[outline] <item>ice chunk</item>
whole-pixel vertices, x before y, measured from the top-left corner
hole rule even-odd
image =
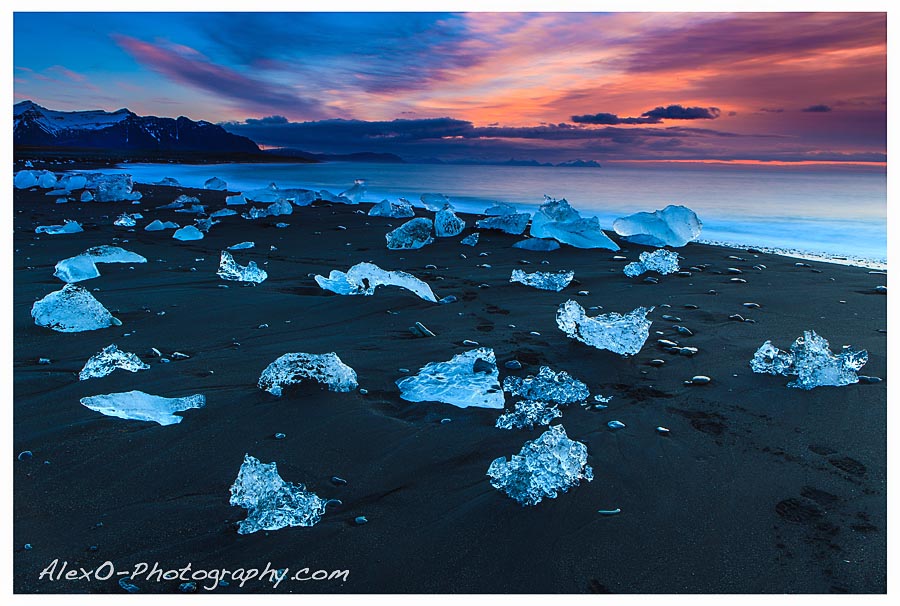
[[[435,236],[440,237],[452,237],[460,234],[464,230],[466,225],[464,221],[458,217],[450,208],[437,211],[434,221]]]
[[[94,198],[93,194],[89,191],[85,190],[86,191],[83,191],[80,197],[80,201],[83,202],[90,202],[94,200]]]
[[[213,190],[222,191],[227,190],[227,183],[223,180],[217,177],[213,177],[204,182],[204,189],[209,190]]]
[[[624,315],[613,312],[589,318],[582,306],[573,300],[568,300],[559,307],[557,315],[557,323],[560,329],[572,338],[599,349],[605,349],[624,356],[638,353],[649,336],[649,327],[653,323],[645,318],[654,308],[640,307]]]
[[[431,220],[426,218],[416,218],[408,221],[390,232],[386,234],[387,248],[392,250],[419,249],[426,245],[431,244],[434,240],[431,234],[433,224]]]
[[[272,203],[282,199],[282,194],[274,182],[270,182],[267,187],[249,191],[242,192],[243,197],[250,201],[264,203]]]
[[[133,181],[131,175],[125,174],[113,174],[109,175],[97,174],[92,174],[86,186],[95,191],[94,198],[97,202],[108,202],[132,200],[139,199],[139,192],[133,192]]]
[[[226,251],[221,251],[220,264],[217,273],[218,276],[225,280],[258,283],[263,282],[267,277],[267,272],[256,265],[255,261],[249,261],[247,267],[237,264],[232,255]]]
[[[31,313],[37,325],[47,327],[59,332],[79,332],[104,328],[115,325],[121,325],[121,321],[112,316],[110,312],[85,289],[74,284],[67,284],[61,289],[51,293],[33,304]]]
[[[531,217],[530,213],[516,213],[491,217],[476,221],[476,226],[481,229],[492,229],[515,235],[522,234],[525,230]]]
[[[330,391],[339,392],[350,392],[358,387],[356,372],[340,360],[335,352],[323,354],[297,353],[287,353],[274,360],[262,373],[258,382],[258,387],[278,397],[282,396],[282,388],[286,385],[301,383],[305,379],[314,380],[326,386]]]
[[[38,178],[38,186],[43,189],[51,189],[57,187],[57,178],[54,173],[47,171],[43,171]]]
[[[530,238],[516,242],[512,246],[516,248],[533,251],[551,251],[559,249],[561,245],[556,241],[551,239],[531,238]]]
[[[127,227],[132,227],[136,226],[136,222],[135,218],[131,215],[127,213],[123,213],[114,221],[114,225],[118,226]]]
[[[677,205],[668,205],[664,209],[651,212],[640,212],[616,219],[613,224],[613,229],[626,240],[639,244],[659,247],[664,246],[681,247],[694,240],[699,236],[702,228],[702,223],[694,212],[685,206]]]
[[[140,255],[116,246],[102,245],[87,249],[84,254],[91,256],[95,263],[146,263],[147,259]]]
[[[83,189],[87,186],[87,178],[85,175],[77,174],[70,174],[68,175],[64,175],[59,181],[59,186],[68,192]]]
[[[318,193],[318,199],[328,202],[335,203],[349,204],[353,203],[348,199],[340,196],[337,196],[326,190],[320,190]]]
[[[94,258],[86,254],[82,254],[59,261],[55,266],[54,276],[63,281],[69,283],[74,283],[101,276],[96,266]]]
[[[83,230],[81,224],[76,221],[70,220],[64,220],[63,225],[39,226],[35,229],[35,233],[45,233],[49,235],[54,235],[74,233],[82,232]]]
[[[805,331],[804,336],[797,339],[792,345],[789,352],[781,351],[768,340],[758,349],[750,363],[753,372],[798,377],[787,386],[808,390],[821,386],[842,386],[859,382],[857,373],[868,361],[868,351],[847,349],[836,355],[830,349],[828,341],[813,331]]]
[[[215,221],[210,218],[198,218],[194,220],[196,228],[205,233],[208,233],[212,226],[219,223],[219,221]]]
[[[516,207],[507,203],[497,203],[486,209],[483,214],[489,216],[498,216],[516,214]]]
[[[149,365],[142,362],[137,355],[119,350],[116,345],[112,344],[104,348],[100,353],[96,354],[89,359],[79,374],[79,380],[104,377],[112,373],[117,367],[132,372],[149,369]]]
[[[247,204],[247,199],[241,194],[236,194],[238,195],[226,196],[225,201],[226,205],[243,205]]]
[[[189,225],[176,230],[173,234],[173,238],[182,241],[188,241],[201,240],[204,236],[203,232],[193,225]]]
[[[205,407],[205,396],[198,394],[177,398],[167,398],[148,394],[140,391],[135,391],[108,394],[86,397],[80,400],[81,404],[90,409],[108,416],[125,419],[156,422],[164,426],[180,423],[184,418],[173,413]]]
[[[278,216],[291,215],[293,211],[293,206],[288,200],[280,200],[269,205],[266,211],[266,216]]]
[[[405,198],[400,198],[398,202],[394,202],[386,199],[377,204],[373,205],[368,212],[368,216],[377,216],[395,218],[403,218],[414,217],[415,213],[411,204]]]
[[[236,250],[249,249],[254,247],[255,243],[251,241],[245,241],[228,247],[228,250]]]
[[[589,397],[590,393],[586,385],[564,371],[556,372],[546,366],[542,366],[537,375],[524,378],[513,376],[507,376],[503,383],[503,390],[514,396],[519,396],[525,399],[564,405],[585,401]]]
[[[593,480],[593,470],[587,463],[587,447],[582,443],[569,439],[562,424],[550,428],[535,440],[526,442],[518,455],[511,456],[508,462],[505,457],[496,458],[491,464],[487,472],[491,479],[492,486],[504,492],[523,506],[535,505],[545,498],[556,498],[559,492],[567,492],[570,487],[578,486],[582,480],[589,481]]]
[[[449,198],[443,194],[437,193],[425,193],[420,196],[420,200],[426,209],[432,211],[439,211],[448,208],[452,209],[453,207]]]
[[[519,269],[513,269],[510,280],[511,283],[519,283],[539,289],[559,292],[569,285],[574,277],[574,271],[563,271],[555,273],[545,272],[535,272],[529,274]]]
[[[174,187],[180,187],[180,183],[174,178],[170,177],[166,177],[156,183],[156,185]]]
[[[168,204],[156,208],[159,210],[178,209],[182,209],[186,204],[191,205],[199,205],[200,201],[198,198],[183,194],[178,196],[175,200]]]
[[[163,222],[157,219],[145,226],[145,231],[159,231],[167,229],[175,229],[179,228],[179,224],[172,222]]]
[[[494,351],[489,348],[477,348],[454,356],[449,362],[431,362],[422,367],[416,375],[400,379],[395,382],[400,390],[402,399],[413,402],[441,402],[464,408],[471,406],[485,408],[502,409],[504,405],[504,396],[499,381],[499,376]]]
[[[579,212],[572,208],[565,199],[558,200],[548,199],[539,209],[532,219],[530,235],[537,238],[552,238],[563,244],[568,244],[577,248],[590,249],[598,248],[612,250],[619,250],[618,246],[601,230],[598,217],[582,218]]]
[[[21,170],[15,174],[14,185],[16,189],[26,189],[38,186],[38,180],[33,171],[27,170]]]
[[[363,197],[366,193],[365,180],[360,179],[356,179],[353,186],[339,195],[339,196],[348,200],[353,204],[357,204],[361,202]]]
[[[410,274],[400,271],[387,271],[371,263],[364,262],[353,266],[345,273],[337,270],[332,270],[327,278],[320,275],[315,276],[315,280],[321,288],[343,295],[373,295],[378,286],[397,286],[408,290],[425,300],[431,302],[437,302],[437,298],[428,284]]]
[[[222,209],[214,212],[209,215],[210,218],[219,218],[228,216],[232,216],[238,214],[237,211],[231,210],[233,209]]]
[[[325,512],[326,501],[306,490],[304,485],[284,481],[280,476],[275,462],[265,464],[246,453],[237,477],[230,489],[230,505],[248,509],[247,518],[239,522],[238,534],[249,534],[262,530],[270,531],[293,526],[310,527],[317,523]]]
[[[545,402],[530,400],[516,402],[513,411],[504,412],[496,421],[495,427],[503,429],[533,429],[535,425],[548,425],[553,419],[563,416],[557,407]]]
[[[479,232],[475,232],[467,236],[460,240],[460,244],[470,246],[476,246],[478,242],[480,236]]]
[[[625,266],[623,271],[627,277],[636,277],[648,271],[653,271],[662,275],[666,275],[678,272],[680,269],[677,253],[664,249],[658,249],[651,252],[641,252],[639,256],[639,261],[630,263]]]

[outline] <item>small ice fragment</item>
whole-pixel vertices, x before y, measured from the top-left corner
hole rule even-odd
[[[339,197],[349,200],[351,204],[357,204],[361,202],[364,195],[366,195],[365,180],[361,179],[356,179],[353,186],[339,194]]]
[[[681,247],[694,240],[699,236],[702,229],[702,223],[694,212],[685,206],[677,205],[668,205],[664,209],[651,212],[641,212],[616,219],[613,224],[614,231],[628,241],[643,245],[660,247],[664,246]]]
[[[625,424],[620,421],[616,420],[612,420],[607,423],[608,427],[612,430],[616,430],[625,428]]]
[[[149,365],[143,363],[137,355],[119,350],[116,345],[112,344],[106,347],[99,353],[91,357],[80,372],[79,380],[104,377],[112,373],[117,367],[131,372],[149,369]]]
[[[175,200],[165,205],[157,207],[157,210],[182,209],[186,204],[199,205],[200,201],[198,198],[181,194]]]
[[[410,218],[416,216],[411,204],[405,198],[400,198],[398,202],[394,202],[386,199],[372,206],[368,212],[368,216],[375,216],[395,218]]]
[[[557,322],[560,329],[572,338],[599,349],[605,349],[624,356],[638,353],[649,336],[649,327],[653,323],[645,318],[654,308],[640,307],[624,315],[613,312],[592,317],[588,317],[583,307],[574,300],[569,300],[558,307]]]
[[[550,238],[564,244],[568,244],[577,248],[590,249],[598,248],[612,250],[619,250],[618,246],[602,231],[598,217],[583,218],[577,210],[573,209],[565,199],[556,200],[548,197],[531,220],[530,235],[535,238]]]
[[[234,250],[249,249],[255,247],[255,242],[251,241],[245,241],[228,247],[227,246],[228,250]]]
[[[519,396],[525,399],[564,405],[584,401],[589,397],[590,393],[586,385],[564,371],[556,372],[546,366],[542,366],[536,376],[531,375],[525,378],[513,376],[507,376],[503,383],[503,390],[514,396]]]
[[[354,523],[357,525],[363,525],[369,522],[366,516],[356,516],[358,517],[354,518]]]
[[[475,232],[467,236],[460,240],[460,244],[470,246],[476,246],[478,242],[480,236],[479,232]]]
[[[305,379],[310,379],[325,385],[330,391],[339,392],[348,392],[358,387],[356,372],[350,367],[343,363],[334,352],[323,354],[295,353],[286,353],[267,366],[260,376],[258,383],[258,387],[280,398],[283,386],[300,383]]]
[[[552,251],[560,248],[560,244],[556,241],[551,239],[533,238],[530,238],[516,242],[512,246],[515,248],[533,251]]]
[[[353,266],[345,273],[337,270],[332,270],[327,278],[320,275],[315,276],[316,283],[323,289],[343,295],[373,295],[378,286],[396,286],[410,291],[426,301],[438,302],[429,285],[408,273],[400,271],[387,271],[371,263],[364,262]]]
[[[168,222],[163,222],[157,219],[145,226],[145,231],[159,231],[167,229],[176,229],[180,226],[176,223],[167,221]]]
[[[39,226],[34,230],[36,234],[44,233],[51,235],[74,233],[82,232],[83,230],[81,224],[73,220],[64,220],[63,225]]]
[[[176,230],[173,234],[173,238],[182,241],[194,241],[203,239],[204,235],[202,231],[193,225],[189,225]]]
[[[522,234],[525,230],[531,218],[531,213],[515,213],[509,214],[494,216],[476,221],[476,227],[483,229],[487,229],[498,230],[505,233],[516,235]]]
[[[574,277],[574,271],[563,271],[555,273],[545,272],[535,272],[529,274],[519,269],[513,269],[510,279],[510,283],[520,283],[538,289],[559,292],[569,285]]]
[[[422,367],[416,375],[397,380],[396,384],[400,390],[402,399],[412,402],[441,402],[464,408],[471,406],[475,407],[501,409],[504,407],[504,396],[499,381],[499,373],[494,352],[489,348],[477,348],[454,356],[450,361],[429,363]],[[476,364],[481,361],[477,372]]]
[[[267,272],[256,265],[255,261],[249,261],[247,266],[242,266],[237,263],[229,252],[221,250],[220,263],[217,273],[218,276],[225,280],[258,283],[263,282],[267,277]]]
[[[33,304],[31,313],[37,325],[47,327],[59,332],[79,332],[104,328],[115,325],[121,325],[121,321],[111,315],[107,309],[84,288],[74,284],[67,284],[61,289],[51,293]]]
[[[205,397],[201,394],[177,398],[168,398],[152,395],[136,390],[134,391],[108,394],[86,397],[80,400],[81,404],[90,409],[108,416],[125,419],[157,422],[163,426],[180,423],[184,418],[173,413],[205,407]]]
[[[617,515],[617,514],[621,513],[621,509],[619,508],[614,508],[616,509],[608,510],[598,510],[599,515],[610,516]]]
[[[295,526],[310,527],[317,523],[325,512],[325,501],[312,492],[307,491],[303,484],[293,484],[282,479],[278,472],[276,462],[265,464],[246,453],[235,483],[231,486],[229,504],[247,509],[247,518],[239,522],[238,534],[249,534],[262,530],[277,530],[282,528]]]
[[[225,200],[226,206],[237,205],[244,205],[248,202],[246,198],[241,194],[226,196]],[[229,209],[222,209],[225,210],[231,210]],[[222,212],[221,210],[217,212]],[[236,211],[233,213],[236,214]]]
[[[431,234],[433,224],[430,219],[420,217],[411,220],[407,222],[386,234],[387,248],[394,250],[419,249],[426,245],[431,244],[434,240]]]
[[[94,200],[94,196],[93,195],[90,191],[86,190],[84,191],[83,191],[80,197],[80,201],[83,202],[90,202]]]
[[[54,276],[63,281],[69,283],[73,283],[94,278],[100,276],[100,272],[96,266],[95,261],[90,255],[84,254],[58,261],[55,267]]]
[[[227,189],[227,183],[223,180],[217,177],[213,177],[204,182],[204,189],[209,190],[215,190],[222,191]]]
[[[114,221],[114,225],[118,226],[127,227],[132,227],[136,226],[136,222],[135,218],[131,215],[127,213],[123,213]]]
[[[466,223],[455,214],[453,210],[448,208],[437,211],[434,220],[435,237],[451,237],[459,235],[465,229]]]
[[[505,457],[499,457],[492,462],[487,472],[491,479],[491,485],[504,492],[523,506],[536,505],[545,498],[556,498],[559,492],[567,492],[570,487],[578,486],[582,480],[589,481],[593,480],[593,470],[587,463],[587,447],[582,443],[569,439],[562,424],[550,428],[535,440],[526,442],[518,454],[511,456],[508,462]]]
[[[758,373],[798,377],[787,386],[808,390],[821,386],[840,386],[857,383],[859,379],[857,373],[868,361],[868,351],[846,349],[836,355],[832,353],[827,340],[820,336],[814,331],[805,331],[804,336],[797,339],[792,345],[789,352],[785,352],[775,347],[770,341],[766,341],[757,351],[750,363],[751,369]]]
[[[644,252],[640,253],[638,262],[633,262],[626,265],[623,270],[626,276],[631,277],[635,277],[649,271],[653,271],[663,275],[675,273],[680,270],[677,253],[663,249],[658,249],[652,252]]]
[[[524,400],[516,403],[513,411],[504,412],[496,421],[495,427],[503,429],[533,429],[535,425],[548,425],[555,418],[562,417],[561,413],[556,406],[545,402],[533,400]]]
[[[436,212],[446,208],[452,209],[453,207],[448,197],[442,194],[436,193],[425,193],[420,196],[420,199],[424,207],[428,210]]]
[[[236,215],[238,213],[232,209],[224,208],[226,209],[221,209],[210,214],[209,218],[213,219]]]

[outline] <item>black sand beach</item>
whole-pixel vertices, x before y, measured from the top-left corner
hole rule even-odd
[[[886,591],[886,383],[790,390],[787,378],[753,374],[747,363],[766,339],[785,349],[806,330],[816,330],[837,352],[844,343],[870,352],[861,374],[886,378],[886,297],[873,290],[887,279],[860,269],[698,244],[679,249],[683,267],[705,265],[689,277],[663,276],[657,285],[625,277],[614,253],[635,260],[644,247],[623,243],[626,252],[572,249],[536,253],[510,247],[519,237],[484,230],[476,248],[461,246],[456,236],[415,251],[386,250],[384,234],[404,220],[364,216],[369,206],[318,205],[256,222],[228,216],[201,241],[179,242],[166,232],[145,232],[142,225],[155,218],[189,224],[193,216],[153,209],[186,192],[214,210],[223,206],[225,193],[138,185],[141,203],[55,203],[41,192],[14,192],[14,454],[30,449],[33,459],[14,462],[14,590],[25,593],[125,593],[115,578],[104,581],[53,581],[38,576],[54,559],[91,569],[108,560],[124,571],[143,561],[168,569],[283,568],[350,572],[346,581],[233,582],[215,592],[456,593],[878,593]],[[511,455],[543,431],[503,431],[493,426],[499,411],[404,402],[393,382],[404,374],[467,350],[466,338],[495,349],[502,376],[535,374],[541,365],[568,372],[611,400],[604,411],[569,405],[560,421],[571,439],[586,443],[595,479],[534,507],[524,508],[491,486],[485,472],[494,458]],[[101,244],[115,244],[147,257],[146,265],[104,264],[101,277],[81,283],[122,321],[122,326],[68,335],[35,325],[29,311],[35,300],[64,285],[52,275],[55,262]],[[234,526],[247,513],[227,501],[245,453],[276,464],[282,477],[344,504],[329,509],[317,526],[239,535]],[[555,325],[556,307],[570,298],[608,313],[655,305],[650,338],[640,353],[627,359],[568,339]],[[329,393],[316,384],[290,388],[278,399],[255,386],[262,369],[285,352],[333,352],[356,371],[366,393]],[[454,294],[459,302],[436,306],[400,289],[381,288],[371,297],[336,296],[319,288],[311,277],[364,261],[409,272],[429,283],[438,297]],[[134,389],[169,397],[204,394],[208,404],[172,426],[107,417],[81,406],[80,397]],[[77,374],[89,357],[111,343],[141,356],[152,369],[79,382]],[[256,248],[233,252],[239,264],[255,259],[270,277],[254,287],[216,277],[220,250],[249,239]],[[556,294],[508,282],[512,269],[574,270],[577,283]],[[35,236],[35,226],[61,223],[64,218],[84,222],[84,233]],[[693,358],[664,353],[657,338],[669,338],[700,349]],[[134,581],[142,593],[178,592],[181,581]],[[135,230],[111,225],[121,212],[142,212],[145,218]],[[150,348],[191,355],[164,365],[150,355]],[[437,334],[434,338],[415,338],[407,328],[419,320]],[[694,336],[677,335],[663,314],[678,316]],[[707,386],[682,384],[698,373],[713,378]],[[731,283],[728,267],[740,268],[747,283]],[[503,361],[521,360],[523,370],[506,370]],[[627,426],[614,433],[606,425],[615,418]],[[729,320],[738,313],[756,323]]]

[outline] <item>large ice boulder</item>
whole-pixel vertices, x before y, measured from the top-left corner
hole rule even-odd
[[[47,327],[58,332],[80,332],[121,325],[121,321],[114,317],[92,294],[82,287],[74,284],[67,284],[61,289],[51,293],[33,304],[31,314],[37,325]]]
[[[38,180],[33,171],[27,170],[21,170],[16,173],[14,180],[14,187],[17,189],[26,189],[38,186]]]
[[[332,270],[327,278],[317,274],[314,279],[321,288],[342,295],[373,295],[378,286],[396,286],[410,291],[426,301],[437,303],[437,299],[429,285],[408,273],[400,271],[387,271],[371,263],[365,262],[352,266],[346,273],[338,270]]]
[[[82,398],[80,401],[83,406],[105,415],[125,419],[155,422],[164,426],[179,423],[184,419],[174,413],[205,406],[205,396],[198,394],[177,398],[168,398],[157,396],[134,390],[129,392],[106,394]]]
[[[453,210],[447,208],[436,212],[434,221],[435,235],[438,237],[451,237],[459,235],[465,229],[466,223],[455,214]]]
[[[282,390],[285,385],[298,384],[305,380],[312,380],[326,386],[328,390],[335,392],[348,392],[358,388],[357,375],[352,368],[342,362],[336,353],[315,354],[301,353],[286,353],[278,358],[266,367],[259,378],[258,387],[278,397],[282,396]]]
[[[805,331],[804,336],[799,338],[792,344],[789,352],[781,351],[768,340],[758,349],[750,363],[752,370],[757,373],[798,377],[786,386],[808,390],[822,386],[842,386],[858,383],[859,379],[857,373],[868,361],[868,351],[845,349],[836,355],[831,351],[828,341],[813,331]]]
[[[553,239],[561,243],[584,249],[596,249],[619,250],[618,246],[601,229],[599,219],[595,217],[584,218],[564,199],[559,200],[548,199],[539,209],[532,219],[530,231],[530,235],[535,238],[548,238]]]
[[[567,336],[599,349],[605,349],[624,356],[638,353],[648,338],[652,322],[645,317],[655,308],[639,307],[624,315],[613,312],[592,317],[587,316],[583,307],[574,300],[569,300],[558,307],[557,325]]]
[[[524,232],[531,218],[531,213],[513,213],[488,217],[477,221],[476,226],[481,229],[497,230],[506,233],[514,235],[519,235]]]
[[[494,351],[489,348],[477,348],[454,356],[450,361],[428,363],[415,375],[396,380],[402,399],[413,402],[442,402],[462,408],[473,407],[500,409],[504,408],[504,398],[503,391],[499,383],[499,376]]]
[[[420,217],[410,220],[388,233],[386,235],[387,248],[393,250],[401,250],[418,249],[433,242],[432,230],[433,224],[430,219]]]
[[[368,213],[369,216],[375,216],[395,218],[410,218],[416,215],[410,202],[404,198],[399,198],[399,201],[396,202],[385,199],[371,207]]]
[[[668,205],[664,209],[651,212],[640,212],[616,219],[613,225],[614,231],[628,241],[643,245],[660,247],[664,246],[679,247],[683,246],[699,237],[702,229],[702,223],[693,210],[681,205]]]

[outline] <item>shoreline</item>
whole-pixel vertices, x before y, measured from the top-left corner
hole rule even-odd
[[[475,248],[458,244],[472,229],[417,250],[389,251],[383,234],[406,220],[366,216],[367,205],[318,204],[256,221],[227,216],[200,241],[178,242],[169,231],[148,233],[141,228],[153,219],[191,225],[194,215],[156,209],[182,194],[197,196],[209,211],[223,207],[227,192],[143,185],[140,202],[56,204],[41,192],[14,192],[14,449],[34,459],[14,462],[14,587],[16,592],[123,593],[114,581],[59,584],[38,577],[54,557],[88,569],[110,559],[119,568],[154,560],[169,568],[304,567],[351,571],[345,583],[220,586],[215,593],[883,593],[886,589],[887,297],[874,291],[884,280],[860,268],[812,261],[804,268],[782,256],[693,243],[678,249],[691,276],[661,276],[657,285],[623,276],[622,267],[650,248],[624,243],[624,251],[562,249],[539,253],[510,247],[521,237],[483,230]],[[534,375],[544,365],[585,382],[593,395],[613,396],[604,409],[570,405],[559,420],[570,438],[585,444],[594,479],[533,507],[522,507],[490,485],[486,472],[492,460],[513,455],[547,428],[507,431],[494,427],[499,411],[401,400],[395,381],[426,365],[472,349],[469,340],[494,349],[501,377]],[[147,264],[102,264],[100,277],[80,283],[122,321],[122,326],[71,335],[36,326],[29,312],[34,301],[63,286],[52,274],[56,262],[102,243],[119,246],[147,257]],[[339,499],[315,526],[239,535],[234,525],[248,512],[228,504],[230,488],[247,453],[326,499]],[[805,330],[817,330],[837,352],[845,344],[870,352],[861,374],[885,378],[879,383],[800,390],[785,387],[789,379],[751,373],[748,362],[764,340],[784,349]],[[568,339],[555,324],[557,308],[572,298],[595,314],[652,306],[650,337],[639,353],[627,358]],[[357,372],[362,390],[334,394],[313,383],[290,387],[279,399],[256,387],[261,370],[285,352],[333,353]],[[104,416],[79,404],[79,398],[134,389],[168,397],[205,394],[206,407],[182,412],[183,422],[168,426]],[[412,274],[455,303],[435,306],[401,289],[382,287],[372,296],[341,296],[322,290],[312,278],[364,261]],[[79,382],[76,375],[88,358],[112,343],[139,356],[151,369]],[[252,288],[216,277],[220,250],[249,239],[255,247],[233,252],[239,264],[255,261],[270,277]],[[512,271],[575,271],[575,282],[558,294],[508,282]],[[33,233],[37,225],[60,224],[64,218],[83,222],[84,232],[53,236]],[[135,582],[141,593],[178,593],[178,583]],[[698,349],[696,356],[672,355],[656,339],[671,339]],[[111,225],[121,212],[142,212],[137,229]],[[150,348],[190,356],[162,364]],[[437,336],[417,339],[408,328],[419,321]],[[712,377],[707,385],[684,385],[697,374]],[[730,268],[740,269],[745,283],[732,282]],[[505,368],[515,358],[523,369]]]

